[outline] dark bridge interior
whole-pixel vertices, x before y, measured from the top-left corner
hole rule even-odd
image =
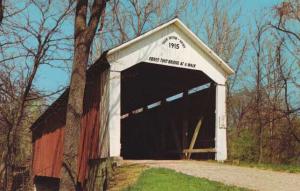
[[[121,111],[122,115],[121,126],[121,154],[124,159],[180,159],[184,157],[183,150],[188,148],[190,144],[196,125],[201,117],[203,117],[203,122],[197,139],[194,148],[214,148],[215,128],[215,87],[213,81],[202,72],[198,71],[146,63],[140,63],[126,70],[121,73]],[[214,153],[194,153],[191,158],[214,159]]]

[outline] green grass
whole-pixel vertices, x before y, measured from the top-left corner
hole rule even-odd
[[[152,168],[146,170],[142,172],[138,179],[136,183],[124,189],[123,191],[246,191],[247,189],[224,185],[224,184],[212,181],[206,179],[198,178],[192,176],[184,175],[185,174],[174,172],[176,171],[160,168]]]

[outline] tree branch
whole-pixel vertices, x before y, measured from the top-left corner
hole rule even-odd
[[[300,35],[299,35],[292,31],[288,30],[284,28],[282,28],[279,26],[278,26],[271,24],[272,27],[280,31],[288,34],[293,36],[300,41]]]

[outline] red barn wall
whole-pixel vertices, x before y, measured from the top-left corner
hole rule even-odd
[[[96,63],[88,70],[85,90],[83,116],[81,121],[82,129],[81,127],[78,161],[78,180],[83,183],[87,177],[89,168],[88,164],[90,159],[95,159],[104,158],[109,156],[108,149],[108,126],[105,122],[108,115],[107,109],[108,99],[108,74],[107,65],[98,63]],[[33,148],[34,152],[33,161],[33,172],[35,176],[42,176],[59,178],[63,155],[63,144],[65,121],[67,100],[68,90],[36,121],[32,128],[33,132]]]

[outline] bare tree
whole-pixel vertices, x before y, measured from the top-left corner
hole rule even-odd
[[[279,67],[279,74],[284,83],[283,82],[284,92],[284,100],[286,107],[286,118],[288,122],[288,126],[290,129],[293,136],[298,143],[299,141],[299,137],[294,131],[293,124],[291,121],[291,115],[293,115],[300,110],[300,107],[293,108],[289,102],[288,89],[289,83],[293,83],[296,87],[300,88],[299,82],[294,75],[291,69],[289,73],[285,72],[285,64],[282,63],[281,60],[283,49],[285,49],[288,53],[294,57],[294,60],[289,59],[290,63],[293,62],[298,63],[299,67],[300,60],[299,56],[300,34],[299,27],[293,27],[300,24],[300,2],[296,0],[289,0],[282,3],[275,7],[277,20],[277,23],[270,22],[271,27],[277,31],[278,39],[280,39],[278,47],[276,52],[279,59],[278,63]]]
[[[267,29],[265,25],[260,23],[256,20],[256,33],[255,38],[252,44],[255,51],[255,60],[253,60],[255,67],[255,110],[257,114],[256,119],[257,119],[258,131],[257,135],[259,138],[259,156],[258,163],[262,162],[263,152],[263,138],[264,140],[263,133],[263,128],[262,106],[263,102],[262,97],[262,82],[263,78],[262,67],[264,61],[264,52],[263,46],[264,40],[263,36],[265,33]]]
[[[1,146],[0,147],[3,152],[0,161],[0,183],[1,181],[0,189],[10,190],[14,190],[22,187],[23,191],[30,188],[26,187],[31,185],[30,177],[29,173],[31,168],[30,166],[31,162],[31,137],[30,126],[39,115],[42,112],[43,104],[45,104],[44,95],[39,94],[37,89],[31,87],[30,93],[28,94],[26,102],[24,106],[22,117],[22,121],[18,127],[14,129],[14,132],[11,132],[17,116],[16,114],[20,106],[20,102],[21,96],[27,83],[27,74],[22,68],[12,64],[3,64],[0,68],[1,69],[0,76],[0,90],[1,94],[0,103],[0,130],[1,134],[0,139]],[[18,177],[22,177],[23,181],[15,181]],[[8,135],[10,138],[11,143],[8,143]],[[7,188],[8,183],[12,186]],[[16,74],[20,75],[16,78]],[[21,171],[16,169],[24,169]]]
[[[54,1],[39,1],[31,0],[26,3],[25,8],[8,16],[2,24],[2,28],[0,32],[1,37],[5,40],[0,43],[0,60],[2,73],[0,82],[1,86],[1,91],[4,93],[1,102],[1,120],[5,122],[1,124],[5,125],[5,154],[4,159],[5,163],[3,186],[5,190],[16,189],[14,188],[9,188],[9,182],[13,178],[17,161],[17,152],[20,144],[16,144],[24,126],[28,126],[28,109],[33,106],[34,101],[45,97],[34,90],[34,81],[40,67],[44,65],[51,65],[51,61],[65,61],[70,58],[60,56],[56,51],[65,51],[67,42],[70,37],[63,35],[60,30],[65,20],[71,12],[71,3],[64,4],[63,10],[58,10],[57,15],[54,14],[53,7]],[[31,10],[36,11],[36,15],[32,16],[28,11]],[[33,23],[33,17],[39,17],[39,20]]]
[[[289,100],[289,82],[291,79],[291,70],[287,70],[286,68],[287,68],[286,64],[282,61],[282,49],[284,48],[283,43],[284,45],[284,39],[281,39],[278,44],[276,48],[276,60],[278,68],[276,69],[279,71],[277,71],[280,76],[280,80],[282,81],[283,85],[284,98],[285,110],[283,111],[284,113],[284,118],[286,118],[288,124],[287,125],[287,126],[290,131],[289,131],[293,136],[295,140],[299,143],[300,143],[300,135],[297,135],[297,132],[296,134],[295,129],[293,121],[293,115],[295,111],[292,107]]]

